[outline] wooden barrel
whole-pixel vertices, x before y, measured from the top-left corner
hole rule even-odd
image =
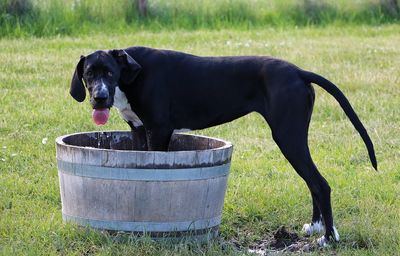
[[[133,146],[131,132],[113,131],[111,132],[99,132],[79,133],[56,138],[57,159],[63,218],[66,221],[105,230],[124,231],[139,233],[146,233],[153,237],[172,237],[189,236],[193,238],[207,239],[216,235],[220,223],[232,152],[232,147],[231,143],[218,139],[201,136],[185,134],[173,134],[168,152],[152,151],[134,151]]]

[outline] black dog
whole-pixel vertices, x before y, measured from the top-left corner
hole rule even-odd
[[[315,96],[313,88],[310,83],[318,84],[337,100],[365,143],[373,166],[377,170],[377,165],[373,145],[366,130],[343,93],[332,83],[319,75],[303,70],[288,62],[268,57],[243,56],[239,57],[201,57],[174,51],[153,49],[142,47],[134,47],[123,50],[97,51],[81,59],[76,68],[71,84],[70,95],[81,103],[86,95],[83,79],[91,96],[90,100],[94,111],[107,111],[102,121],[107,121],[109,108],[113,106],[118,108],[122,116],[137,133],[137,139],[143,149],[155,150],[162,151],[167,150],[170,138],[175,129],[201,129],[225,123],[255,111],[263,116],[271,128],[273,138],[286,158],[305,181],[311,192],[313,204],[312,223],[304,225],[304,231],[309,234],[325,230],[325,234],[317,242],[324,246],[332,238],[338,241],[339,237],[333,223],[330,195],[330,186],[318,171],[311,157],[307,143],[308,131]]]

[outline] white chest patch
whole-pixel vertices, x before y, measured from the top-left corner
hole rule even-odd
[[[119,113],[125,121],[129,121],[132,122],[135,127],[143,126],[142,122],[139,118],[133,111],[126,97],[125,93],[122,92],[119,88],[120,87],[116,87],[115,92],[114,98],[114,102],[113,106],[117,108]]]

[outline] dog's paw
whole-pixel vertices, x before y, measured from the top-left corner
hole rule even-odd
[[[320,233],[324,232],[325,228],[321,221],[317,221],[317,222],[308,223],[303,225],[302,231],[307,235],[310,236],[317,233]]]
[[[329,246],[329,244],[330,240],[327,239],[325,235],[324,235],[318,239],[317,240],[318,245],[321,247],[325,247]],[[332,238],[336,241],[334,242],[339,242],[340,237],[338,232],[336,228],[334,226],[333,229]]]
[[[323,235],[323,236],[317,239],[317,243],[319,247],[327,247],[329,245],[329,241],[326,237],[325,239],[325,235]]]

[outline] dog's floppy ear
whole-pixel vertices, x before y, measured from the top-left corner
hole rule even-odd
[[[142,68],[140,64],[135,61],[125,50],[111,50],[110,52],[120,66],[121,67],[120,80],[121,82],[125,84],[129,84],[133,82],[139,73],[141,69]]]
[[[85,57],[81,56],[80,60],[77,65],[71,82],[70,93],[70,94],[75,100],[79,102],[83,102],[84,101],[86,96],[86,92],[85,87],[82,80],[83,72],[83,67],[85,59]]]

